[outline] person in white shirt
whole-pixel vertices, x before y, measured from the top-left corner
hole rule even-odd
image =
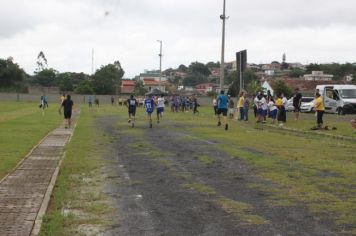
[[[260,101],[262,110],[262,122],[265,123],[266,121],[267,114],[268,112],[267,113],[268,109],[268,104],[266,99],[265,96],[262,95],[262,97]]]
[[[272,120],[272,124],[274,124],[276,120],[278,111],[278,109],[274,102],[272,97],[270,97],[270,99],[268,103],[268,106]]]
[[[157,100],[157,123],[159,123],[162,118],[164,111],[165,105],[165,101],[164,96],[162,93],[161,98],[160,96]]]

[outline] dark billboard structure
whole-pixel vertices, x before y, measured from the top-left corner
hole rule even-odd
[[[246,69],[247,65],[247,50],[243,50],[236,53],[236,61],[237,69],[239,77],[240,85],[240,93],[243,90],[244,86],[243,77],[243,73]]]

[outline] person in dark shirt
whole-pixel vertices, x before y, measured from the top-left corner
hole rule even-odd
[[[295,91],[295,93],[293,97],[293,103],[295,116],[295,120],[298,120],[299,118],[299,116],[301,105],[302,94],[300,93],[298,88],[296,88]]]
[[[71,124],[71,120],[72,110],[74,104],[72,100],[70,95],[67,95],[66,99],[62,102],[59,112],[61,112],[62,108],[63,108],[64,117],[65,121],[65,128],[70,128]]]
[[[131,123],[132,129],[134,126],[135,120],[136,108],[138,104],[138,103],[135,97],[133,96],[135,95],[130,95],[130,98],[128,99],[127,100],[126,106],[128,107],[128,111],[129,117],[128,123]]]

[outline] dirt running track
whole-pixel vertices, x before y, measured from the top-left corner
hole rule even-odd
[[[127,123],[118,127],[118,122],[124,124],[124,118],[111,117],[100,117],[97,123],[100,129],[113,138],[110,148],[114,150],[112,156],[108,157],[109,165],[105,168],[109,179],[106,191],[114,200],[116,211],[115,226],[104,235],[182,235],[186,236],[195,235],[264,235],[269,236],[300,235],[337,235],[333,230],[333,225],[307,213],[303,206],[295,207],[277,207],[270,203],[269,193],[248,186],[258,183],[273,188],[277,187],[257,177],[257,171],[243,161],[217,150],[218,143],[213,140],[203,140],[190,136],[187,131],[188,127],[181,127],[177,124],[164,120],[160,125],[154,124],[153,129],[149,129],[145,124],[137,124],[132,133]],[[214,162],[203,163],[201,157]],[[245,203],[250,207],[246,210]]]

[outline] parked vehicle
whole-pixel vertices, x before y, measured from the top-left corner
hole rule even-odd
[[[317,85],[316,87],[319,91],[323,98],[325,107],[325,112],[343,114],[356,114],[356,85]]]
[[[313,110],[314,105],[313,100],[314,102],[314,97],[302,97],[301,106],[301,111],[304,112],[309,112]],[[287,111],[294,111],[293,101],[293,97],[292,97],[287,101],[286,110]]]
[[[302,97],[301,104],[301,112],[312,112],[314,108],[314,97]]]
[[[294,111],[293,101],[293,97],[292,97],[288,100],[287,101],[286,108],[285,106],[286,111],[290,111],[288,112]]]

